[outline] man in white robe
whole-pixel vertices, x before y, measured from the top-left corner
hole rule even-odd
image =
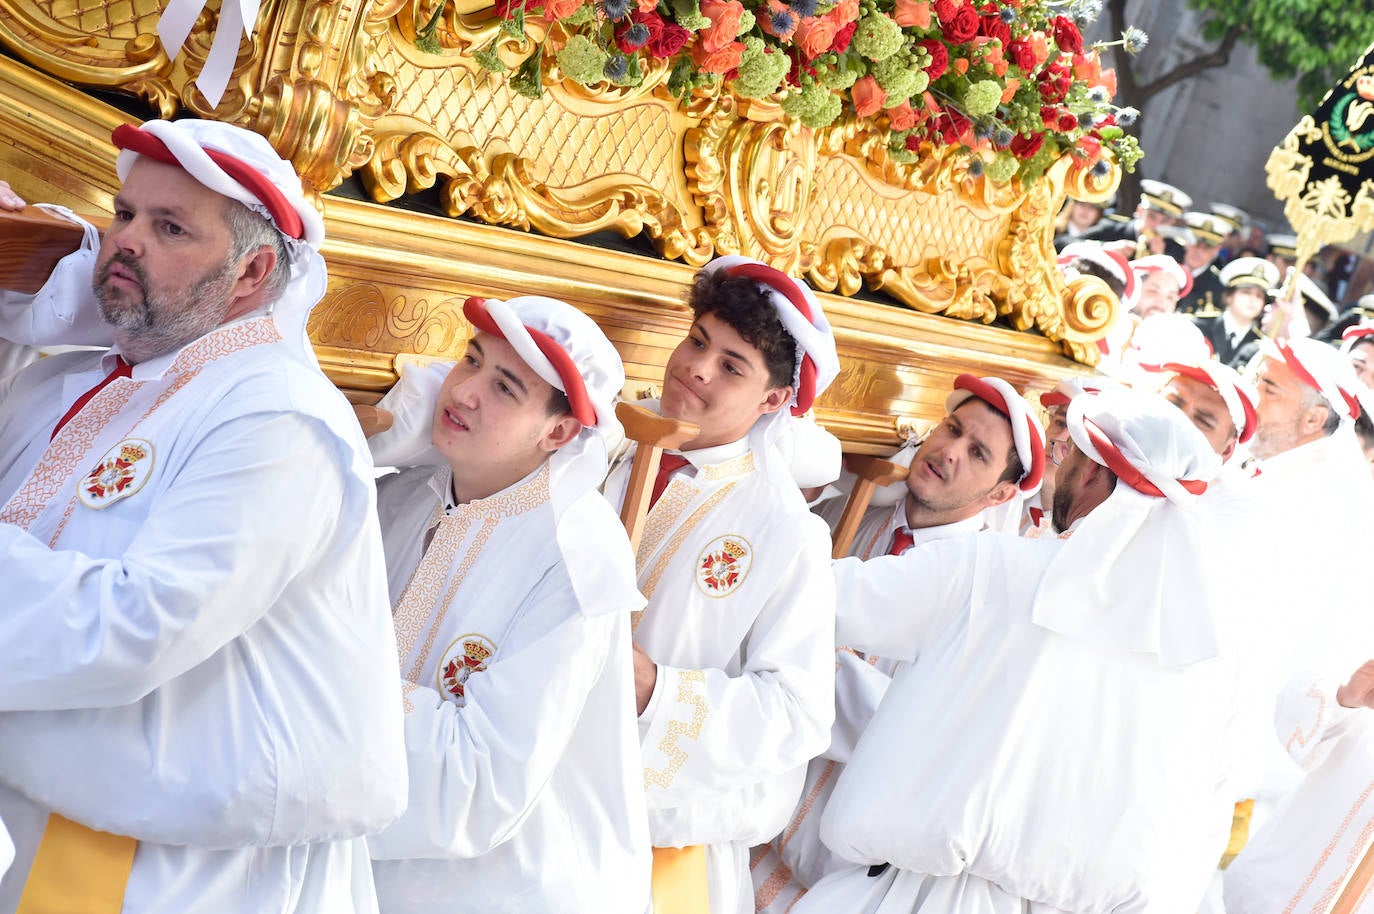
[[[72,314],[103,315],[110,353],[74,352],[45,359],[11,377],[0,397],[0,558],[7,595],[0,642],[0,813],[17,846],[15,864],[0,882],[0,911],[228,911],[365,912],[377,909],[363,835],[395,819],[405,800],[400,704],[370,461],[349,405],[321,373],[304,345],[303,322],[324,289],[323,226],[290,166],[258,134],[217,122],[156,122],[115,130],[122,188],[115,198],[115,220],[86,272],[88,300],[60,302]]]
[[[914,662],[899,674],[852,756],[822,821],[822,840],[856,865],[820,881],[793,912],[1147,912],[1193,911],[1225,842],[1231,803],[1220,787],[1228,770],[1231,669],[1218,652],[1211,593],[1193,550],[1199,530],[1188,506],[1219,468],[1219,458],[1177,409],[1145,394],[1118,391],[1075,398],[1067,416],[1073,445],[1060,468],[1054,519],[1068,537],[1028,539],[983,534],[940,541],[901,556],[836,562],[839,640]],[[911,610],[897,615],[885,609],[901,599]]]
[[[638,582],[649,604],[635,626],[636,671],[645,785],[655,854],[655,911],[706,911],[721,914],[752,912],[753,895],[748,866],[748,849],[778,833],[797,802],[807,763],[825,748],[833,713],[833,591],[826,526],[809,512],[790,472],[785,448],[795,420],[839,371],[833,337],[819,305],[804,284],[762,264],[734,256],[716,259],[696,277],[691,295],[695,323],[666,365],[661,413],[698,424],[700,434],[678,454],[664,453],[665,466],[637,555]],[[614,502],[622,499],[629,465],[612,473],[606,488]]]
[[[380,480],[379,498],[403,680],[410,791],[409,808],[398,822],[369,840],[383,914],[418,914],[443,910],[643,914],[649,906],[650,849],[635,714],[630,619],[645,604],[635,585],[633,558],[623,526],[598,489],[607,469],[606,436],[619,433],[613,405],[625,378],[617,351],[590,318],[563,302],[526,296],[505,302],[469,299],[463,311],[477,332],[459,363],[410,372],[381,405],[399,410],[397,426],[372,440],[378,462],[411,463],[427,459],[401,444],[413,429],[424,428],[422,445],[440,465],[420,465]]]
[[[928,433],[912,457],[903,497],[893,505],[870,508],[862,520],[849,554],[861,559],[900,554],[930,542],[984,529],[991,522],[1015,527],[1021,517],[1023,501],[1036,493],[1045,465],[1044,431],[1030,406],[1005,380],[959,375],[947,400],[948,415]],[[841,646],[836,653],[836,707],[829,748],[809,764],[802,796],[787,827],[769,843],[753,850],[751,866],[757,912],[784,912],[827,872],[850,865],[823,844],[818,833],[821,816],[856,742],[873,715],[901,663]],[[827,505],[820,513],[835,523],[840,512]]]
[[[1349,571],[1374,552],[1367,519],[1374,515],[1374,486],[1351,427],[1359,414],[1359,385],[1347,361],[1335,348],[1310,338],[1263,344],[1259,381],[1259,430],[1251,450],[1260,459],[1253,487],[1271,518],[1269,547],[1279,562],[1260,566],[1259,581],[1273,592],[1281,611],[1267,633],[1277,672],[1293,677],[1280,700],[1280,714],[1320,715],[1321,698],[1300,683],[1339,682],[1374,652],[1374,626],[1363,576]],[[1225,873],[1226,911],[1244,914],[1291,911],[1325,911],[1324,888],[1359,862],[1358,849],[1333,852],[1357,821],[1367,824],[1374,814],[1367,806],[1368,768],[1339,761],[1359,756],[1359,739],[1306,772],[1293,761],[1314,763],[1324,755],[1302,753],[1321,738],[1319,729],[1303,729],[1296,744],[1291,738],[1297,727],[1286,724],[1272,747],[1263,787],[1256,798],[1255,828],[1249,843]],[[1368,845],[1368,830],[1358,826],[1356,844]]]

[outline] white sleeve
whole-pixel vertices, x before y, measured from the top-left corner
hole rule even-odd
[[[741,671],[733,676],[720,669],[681,669],[659,664],[657,693],[639,720],[650,811],[690,807],[703,811],[702,822],[717,828],[729,803],[739,807],[742,833],[768,838],[780,825],[746,821],[753,806],[772,823],[779,811],[784,825],[797,795],[774,797],[762,804],[756,801],[775,779],[791,774],[825,749],[833,716],[833,635],[834,591],[824,526],[815,518],[805,517],[802,543],[741,644]],[[688,833],[694,826],[685,822],[680,843],[704,843]],[[783,792],[801,789],[800,778]],[[654,840],[665,840],[656,823]]]
[[[478,857],[509,839],[526,819],[563,757],[590,693],[607,662],[629,663],[628,619],[611,613],[586,618],[577,607],[565,574],[547,574],[527,600],[519,625],[506,640],[525,630],[528,640],[500,651],[494,663],[467,681],[463,707],[433,689],[403,682],[406,693],[405,735],[409,777],[409,806],[399,821],[368,841],[374,859]]]
[[[831,731],[830,744],[823,754],[825,758],[847,764],[858,740],[871,720],[879,704],[892,682],[891,676],[850,649],[841,649],[836,652],[835,718]]]
[[[1339,683],[1310,673],[1301,673],[1292,677],[1279,694],[1274,718],[1277,735],[1285,749],[1297,764],[1309,772],[1323,762],[1340,739],[1362,715],[1371,713],[1365,710],[1346,708],[1340,705],[1335,697]]]
[[[845,646],[895,660],[913,661],[929,636],[967,607],[974,588],[979,535],[971,534],[924,544],[899,556],[882,556],[864,561],[852,557],[834,561],[837,607],[836,646]]]
[[[344,490],[340,471],[329,472],[329,462],[309,458],[326,447],[301,448],[321,434],[313,420],[293,413],[263,413],[234,418],[210,429],[183,463],[175,479],[156,492],[139,493],[158,499],[121,558],[95,558],[75,551],[52,549],[17,526],[0,523],[0,579],[5,582],[7,607],[0,620],[0,711],[109,707],[134,703],[161,685],[191,669],[257,622],[308,562],[336,519]]]

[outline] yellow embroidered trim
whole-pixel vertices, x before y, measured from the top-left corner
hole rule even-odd
[[[687,753],[677,745],[679,738],[699,739],[710,709],[704,697],[696,693],[695,683],[705,684],[704,672],[700,670],[683,670],[679,672],[677,703],[690,705],[692,709],[692,719],[687,725],[677,720],[670,721],[657,748],[669,758],[668,764],[661,770],[646,768],[644,772],[645,788],[654,787],[668,788],[688,758]]]
[[[420,686],[412,682],[403,680],[401,686],[402,690],[403,708],[405,714],[412,713],[416,707],[409,696]]]
[[[684,524],[677,529],[671,540],[659,555],[649,578],[641,590],[647,601],[652,601],[654,593],[661,579],[682,543],[704,516],[708,513],[733,490],[737,483],[731,483],[722,487],[694,511]]]
[[[754,470],[755,464],[753,453],[749,452],[721,463],[704,467],[700,471],[700,475],[706,480],[713,481],[734,476],[744,475]]]
[[[681,479],[672,479],[647,517],[647,523],[636,556],[636,573],[639,573],[667,534],[673,529],[683,512],[696,494],[696,489],[691,483]]]

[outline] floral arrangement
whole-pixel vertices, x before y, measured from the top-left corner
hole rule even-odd
[[[1036,180],[1061,154],[1070,153],[1089,167],[1106,170],[1106,153],[1130,171],[1141,156],[1136,139],[1124,132],[1138,112],[1114,106],[1115,72],[1101,66],[1102,43],[1085,48],[1080,28],[1101,13],[1099,0],[616,0],[494,0],[502,34],[524,39],[529,16],[560,24],[516,67],[510,83],[514,91],[537,98],[545,84],[545,43],[551,42],[560,76],[584,85],[639,86],[649,67],[668,69],[667,87],[679,96],[724,86],[740,97],[778,100],[784,113],[813,129],[822,129],[851,114],[886,131],[888,152],[897,163],[915,162],[926,144],[969,157],[969,171],[997,182]],[[474,54],[481,66],[496,73],[507,69],[494,42]],[[418,34],[417,44],[436,49],[435,35],[445,3]],[[1116,42],[1133,54],[1146,44],[1145,34],[1132,27]]]

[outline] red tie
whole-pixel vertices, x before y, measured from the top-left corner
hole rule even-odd
[[[661,496],[668,485],[672,474],[677,470],[686,466],[689,462],[686,458],[676,454],[665,453],[661,455],[660,465],[651,494],[649,506],[651,510]]]
[[[117,377],[130,378],[132,366],[121,357],[117,357],[115,366],[108,375],[103,378],[94,386],[79,397],[57,424],[52,433],[53,438],[90,400]]]
[[[907,528],[903,527],[895,530],[892,543],[888,555],[900,555],[910,548],[914,545],[914,536]]]

